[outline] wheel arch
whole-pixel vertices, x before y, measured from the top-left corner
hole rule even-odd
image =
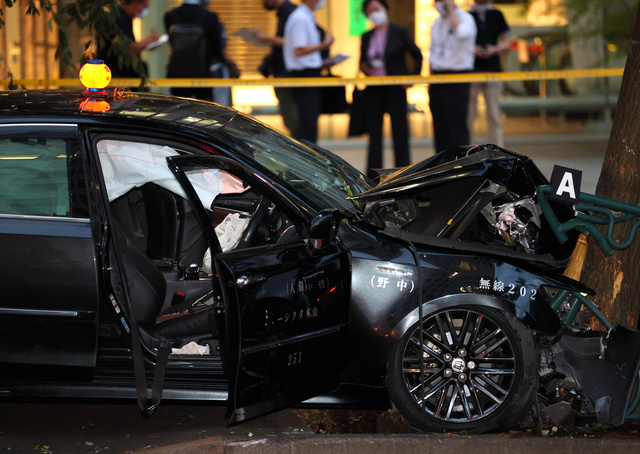
[[[422,304],[422,316],[424,317],[443,309],[458,306],[485,306],[511,313],[523,323],[527,328],[554,336],[561,328],[561,323],[557,316],[550,306],[544,303],[532,304],[527,308],[512,301],[494,296],[481,294],[457,294],[445,296],[431,300]],[[396,325],[394,338],[397,343],[410,328],[417,323],[420,317],[420,307],[418,306],[403,317],[401,321]]]

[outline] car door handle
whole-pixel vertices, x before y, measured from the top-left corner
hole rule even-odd
[[[266,279],[264,275],[258,275],[254,276],[248,275],[241,275],[243,276],[239,276],[236,280],[236,285],[238,288],[242,288],[246,286],[251,284],[255,284],[263,281]]]

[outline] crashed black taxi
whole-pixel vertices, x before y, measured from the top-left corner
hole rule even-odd
[[[232,109],[193,100],[116,91],[92,100],[74,91],[18,91],[0,93],[0,244],[3,258],[0,309],[0,397],[137,398],[142,413],[150,417],[162,398],[217,401],[228,405],[231,424],[294,404],[385,407],[393,401],[409,422],[420,429],[477,432],[504,430],[527,414],[535,399],[549,406],[563,401],[561,386],[582,402],[581,412],[615,424],[624,420],[637,367],[638,354],[618,376],[606,351],[614,353],[629,333],[604,335],[566,327],[550,303],[558,293],[589,294],[591,289],[561,275],[576,238],[562,244],[553,236],[538,207],[536,188],[548,182],[529,158],[492,146],[465,147],[445,152],[393,174],[376,186],[348,163],[328,151],[293,140]],[[573,211],[562,204],[553,207],[559,219],[571,219]],[[602,380],[593,392],[594,366]]]

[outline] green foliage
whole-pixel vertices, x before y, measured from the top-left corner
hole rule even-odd
[[[118,64],[120,68],[130,66],[140,75],[144,84],[147,77],[144,66],[138,55],[130,51],[131,41],[120,34],[116,23],[118,0],[76,0],[65,5],[58,9],[59,2],[53,2],[49,0],[30,0],[26,14],[34,16],[40,15],[42,11],[51,14],[52,19],[58,27],[58,45],[55,56],[60,62],[60,67],[62,74],[67,70],[76,71],[76,64],[83,62],[73,61],[74,57],[69,49],[69,40],[68,29],[73,24],[81,30],[89,30],[93,38],[85,43],[85,51],[91,48],[91,43],[102,45],[108,41],[112,43],[111,52],[118,57]],[[12,7],[17,3],[13,0],[4,0],[6,7]],[[0,17],[0,29],[4,25],[4,21]],[[48,26],[52,27],[51,21]]]
[[[629,49],[640,0],[565,0],[568,13],[577,19],[586,17],[595,19],[589,22],[579,35],[586,38],[602,35],[608,45],[614,45],[620,55],[626,55]]]

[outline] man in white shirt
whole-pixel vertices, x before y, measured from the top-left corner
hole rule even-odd
[[[477,30],[475,21],[471,15],[455,5],[455,0],[435,0],[434,4],[440,15],[434,22],[431,29],[430,70],[431,74],[450,74],[471,72],[474,68],[475,56],[475,43]],[[468,110],[470,84],[466,83],[447,83],[429,85],[429,102],[433,120],[435,150],[439,152],[456,146],[468,144],[470,137],[466,119]]]
[[[330,47],[334,40],[333,35],[327,34],[322,42],[315,21],[314,10],[319,10],[325,6],[326,0],[302,0],[299,6],[289,17],[286,23],[284,33],[283,54],[285,65],[292,77],[319,77],[323,63],[321,52]],[[317,142],[318,127],[317,123],[321,107],[321,92],[320,87],[296,87],[295,96],[299,117],[298,130],[292,135],[299,140],[307,140],[313,143]]]

